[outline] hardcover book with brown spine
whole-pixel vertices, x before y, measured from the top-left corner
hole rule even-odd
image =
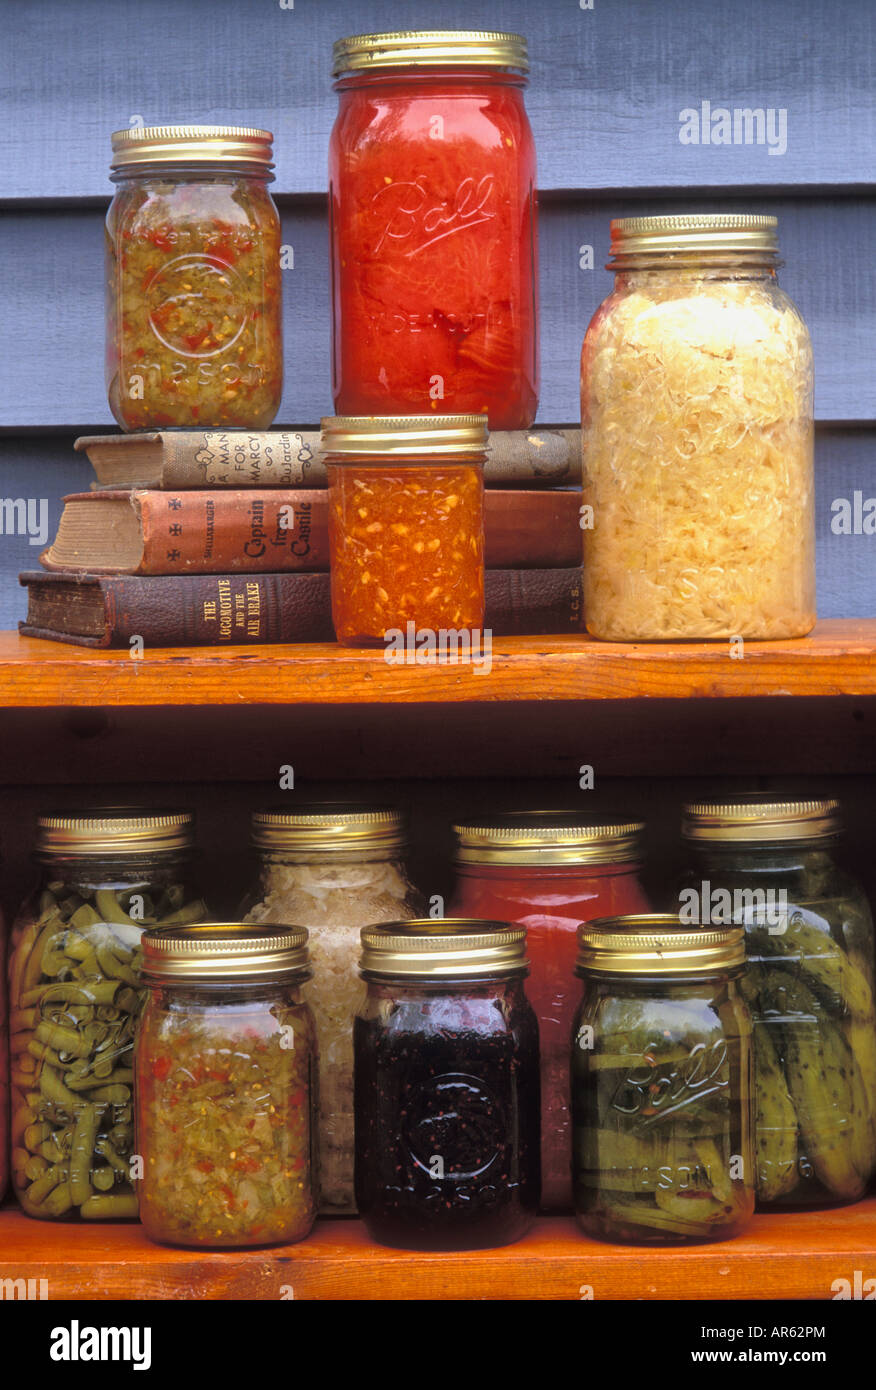
[[[128,647],[133,637],[150,647],[333,641],[329,575],[318,573],[157,576],[114,576],[26,571],[19,576],[28,593],[27,620],[18,625],[22,635],[93,647]],[[580,569],[489,571],[486,577],[486,626],[497,636],[575,632],[581,628]]]
[[[220,488],[326,487],[326,473],[319,431],[304,430],[283,432],[210,431],[165,431],[139,434],[87,436],[76,439],[74,447],[89,457],[99,486],[114,488],[155,488],[173,490]],[[529,431],[495,432],[490,438],[484,478],[488,486],[578,485],[581,476],[580,429],[534,429]]]
[[[98,573],[151,575],[320,571],[328,570],[328,493],[324,490],[282,489],[171,492],[139,488],[132,491],[100,491],[67,496],[55,542],[39,557],[45,569]],[[558,568],[578,567],[581,559],[580,490],[494,490],[485,494],[486,566],[493,569]]]

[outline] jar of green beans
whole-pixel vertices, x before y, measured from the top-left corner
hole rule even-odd
[[[119,1220],[138,1216],[133,1186],[132,1043],[143,992],[140,984],[141,936],[149,926],[193,923],[209,917],[207,906],[188,889],[193,845],[193,817],[189,812],[113,809],[40,815],[35,856],[41,870],[38,885],[13,922],[9,956],[9,990],[11,1065],[12,1175],[18,1200],[26,1214],[43,1219]]]

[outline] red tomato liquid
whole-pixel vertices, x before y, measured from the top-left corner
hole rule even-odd
[[[523,78],[506,73],[409,69],[344,77],[336,84],[341,103],[330,144],[330,191],[334,320],[333,364],[335,409],[339,415],[487,413],[491,430],[528,428],[535,418],[538,396],[537,267],[534,145],[522,98]]]
[[[572,1147],[569,1070],[572,1027],[580,995],[580,983],[574,973],[578,924],[595,918],[648,911],[651,906],[637,878],[638,864],[626,863],[619,865],[581,865],[532,868],[467,865],[457,865],[457,886],[446,910],[448,916],[463,916],[512,922],[527,927],[527,952],[532,968],[526,991],[539,1022],[542,1094],[542,1208],[550,1211],[572,1209],[571,1165]]]

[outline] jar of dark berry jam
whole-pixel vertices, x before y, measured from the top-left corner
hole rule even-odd
[[[364,928],[360,967],[368,995],[354,1023],[355,1180],[357,1207],[372,1237],[383,1244],[404,1249],[455,1250],[503,1246],[522,1238],[532,1223],[540,1198],[538,1022],[524,992],[526,930],[506,923],[468,919],[429,919]]]

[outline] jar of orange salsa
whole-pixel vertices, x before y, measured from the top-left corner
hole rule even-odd
[[[322,422],[329,491],[329,540],[333,621],[338,641],[345,645],[408,649],[446,650],[449,637],[467,636],[469,653],[481,644],[484,615],[483,467],[488,435],[485,415],[455,417],[331,418]]]
[[[250,128],[166,126],[124,130],[113,134],[112,180],[118,185],[106,221],[107,305],[107,387],[111,412],[123,430],[222,428],[264,430],[271,424],[279,408],[282,386],[280,220],[267,186],[272,179],[272,134]]]
[[[528,993],[538,1019],[541,1044],[542,1147],[542,1207],[551,1211],[572,1209],[571,1163],[572,1147],[569,1084],[569,1044],[579,993],[575,975],[578,924],[604,915],[645,911],[649,905],[638,877],[643,826],[639,823],[600,824],[593,818],[566,811],[535,811],[498,814],[456,825],[456,887],[447,908],[448,915],[504,920],[526,927],[531,970]]]
[[[534,144],[523,101],[528,63],[526,40],[514,34],[448,31],[363,35],[340,40],[333,48],[339,111],[330,143],[335,410],[345,415],[487,412],[492,430],[527,428],[534,422],[538,397],[537,250]]]

